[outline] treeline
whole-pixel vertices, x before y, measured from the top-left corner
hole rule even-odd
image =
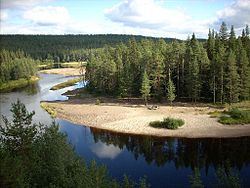
[[[89,81],[88,88],[97,92],[115,95],[125,97],[138,96],[142,96],[146,99],[150,96],[159,100],[166,96],[171,103],[175,98],[189,100],[194,102],[198,100],[218,102],[234,102],[249,99],[250,95],[250,42],[248,25],[243,31],[242,35],[236,38],[233,25],[229,34],[226,24],[222,23],[219,33],[209,30],[208,39],[205,43],[198,42],[194,34],[184,42],[174,41],[168,44],[162,39],[155,41],[148,39],[144,39],[139,42],[133,39],[129,41],[127,45],[121,43],[115,47],[107,47],[97,52],[92,52],[89,56],[88,63],[86,69],[86,79]]]
[[[92,49],[101,48],[107,45],[115,45],[121,43],[126,43],[132,38],[138,41],[146,38],[156,40],[156,38],[150,37],[139,36],[129,35],[101,34],[103,35],[0,35],[1,49],[5,49],[11,51],[15,51],[19,50],[23,51],[34,59],[45,60],[52,60],[55,62],[61,62],[78,61],[86,58],[87,50],[85,49]],[[164,41],[172,41],[172,38],[165,38]]]
[[[38,62],[27,56],[22,51],[18,50],[14,52],[13,51],[1,50],[0,53],[0,84],[3,83],[7,82],[11,80],[17,80],[21,78],[25,78],[28,79],[32,76],[36,75],[37,71],[37,66]]]
[[[94,160],[88,165],[75,153],[72,146],[67,143],[66,135],[59,132],[58,126],[54,123],[49,126],[41,124],[32,124],[32,118],[35,112],[28,112],[23,104],[18,99],[17,103],[12,104],[11,112],[13,113],[13,120],[9,121],[6,117],[3,116],[3,120],[4,124],[0,123],[0,187],[7,187],[9,188],[22,187],[92,187],[113,188],[138,187],[145,188],[150,187],[146,184],[145,179],[142,179],[137,183],[125,176],[123,181],[119,182],[109,176],[105,166],[98,166]]]

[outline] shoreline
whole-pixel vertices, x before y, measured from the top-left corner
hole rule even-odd
[[[207,114],[210,112],[219,109],[208,107],[185,107],[175,106],[173,107],[164,105],[160,105],[158,110],[149,110],[143,105],[126,105],[114,102],[115,103],[106,102],[99,105],[95,105],[95,100],[94,96],[89,98],[79,99],[69,99],[68,101],[58,102],[42,102],[45,103],[56,111],[57,117],[80,125],[123,134],[152,136],[161,137],[171,137],[194,138],[222,138],[239,137],[250,136],[250,125],[224,125],[219,123],[216,118],[212,118]],[[148,126],[149,122],[157,120],[161,120],[166,117],[180,118],[186,121],[184,125],[176,130],[172,130],[160,128],[155,128]]]
[[[31,76],[31,78],[30,79],[22,78],[21,78],[17,80],[11,80],[7,82],[2,84],[0,87],[0,93],[4,93],[14,91],[12,90],[23,88],[29,85],[30,84],[37,82],[40,78],[39,76]]]

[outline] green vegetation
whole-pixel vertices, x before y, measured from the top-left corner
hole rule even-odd
[[[100,105],[101,101],[101,100],[97,98],[95,104],[96,105]]]
[[[155,128],[160,128],[175,129],[179,129],[177,128],[183,125],[184,125],[184,121],[181,119],[168,118],[164,118],[164,120],[162,121],[156,121],[150,122],[150,124],[149,125]]]
[[[25,54],[19,50],[15,52],[5,51],[7,50],[1,50],[0,53],[0,92],[8,92],[13,90],[14,89],[18,88],[22,88],[26,86],[31,83],[33,83],[38,80],[38,77],[36,76],[37,72],[37,65],[38,61],[35,61]]]
[[[41,108],[48,112],[52,118],[55,118],[57,114],[57,113],[54,107],[50,106],[49,104],[45,102],[41,102],[40,104]]]
[[[9,92],[15,89],[17,89],[25,87],[30,84],[34,83],[39,80],[39,77],[35,76],[30,76],[32,77],[28,79],[24,78],[21,78],[17,80],[11,80],[7,82],[0,84],[0,93],[5,92]]]
[[[233,108],[228,111],[224,112],[224,114],[220,116],[219,122],[223,124],[249,124],[250,122],[250,110],[241,110],[237,108]]]
[[[82,61],[87,57],[90,50],[101,48],[107,45],[113,46],[117,44],[123,43],[127,43],[130,39],[135,38],[137,41],[148,38],[149,39],[155,40],[158,38],[130,35],[103,34],[99,35],[1,35],[1,48],[6,50],[13,51],[22,50],[25,54],[29,54],[33,59],[38,59],[42,61],[52,61],[56,63],[61,62],[67,62]],[[165,38],[166,41],[172,41],[177,39]]]
[[[81,78],[74,78],[76,79],[72,79],[62,83],[56,85],[51,88],[51,90],[57,90],[67,87],[71,86],[75,84],[81,80]]]
[[[228,34],[226,23],[222,23],[219,33],[209,30],[208,39],[205,43],[198,42],[194,33],[191,38],[183,42],[177,41],[173,41],[169,43],[162,39],[156,40],[144,39],[140,41],[133,39],[127,43],[114,46],[107,46],[97,51],[90,51],[86,67],[86,80],[88,80],[88,90],[98,93],[113,95],[120,97],[143,97],[146,103],[149,97],[160,102],[162,98],[167,98],[170,102],[174,100],[182,100],[195,102],[198,101],[203,101],[223,104],[227,103],[231,104],[240,101],[248,100],[250,96],[250,38],[249,34],[243,34],[236,39],[233,28]],[[247,25],[244,31],[248,30]]]
[[[62,63],[61,62],[60,67],[65,68],[78,68],[82,65],[81,64],[80,62],[64,62],[66,63]],[[81,63],[84,65],[86,65],[86,62]]]
[[[221,116],[222,112],[220,111],[214,110],[216,111],[214,111],[207,113],[209,114],[211,118],[216,118]]]
[[[100,187],[107,188],[111,187],[120,188],[126,187],[125,184],[118,182],[110,177],[105,167],[96,165],[96,162],[92,161],[89,166],[80,158],[75,153],[71,145],[67,143],[67,139],[65,134],[59,132],[58,126],[54,122],[49,126],[41,124],[32,124],[32,118],[35,112],[28,112],[23,104],[18,99],[17,103],[12,104],[11,112],[13,113],[13,119],[11,123],[6,117],[3,117],[4,124],[0,124],[0,156],[1,160],[0,167],[0,187],[84,187]],[[141,179],[139,183],[129,180],[125,175],[124,182],[130,182],[129,187],[148,187],[144,179]]]

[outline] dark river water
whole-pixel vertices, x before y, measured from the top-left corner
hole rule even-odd
[[[221,183],[219,187],[225,187],[225,185],[233,182],[240,183],[242,187],[250,187],[250,137],[237,138],[217,139],[212,138],[200,139],[168,138],[158,138],[147,136],[137,136],[114,133],[86,127],[69,122],[61,119],[56,119],[60,126],[60,131],[66,133],[69,141],[74,147],[77,154],[84,158],[87,163],[94,159],[99,164],[104,164],[107,168],[111,176],[119,180],[121,180],[125,174],[135,180],[145,176],[148,183],[153,187],[191,187],[196,184],[202,184],[206,187],[213,187]],[[36,114],[34,118],[34,122],[40,122],[50,124],[52,120],[48,114],[40,108],[40,101],[47,100],[51,101],[58,100],[67,100],[67,97],[60,95],[66,91],[79,87],[79,84],[62,90],[54,91],[49,90],[52,86],[71,78],[60,75],[53,75],[41,74],[41,80],[36,84],[21,90],[0,95],[0,110],[2,114],[8,117],[11,115],[9,111],[12,102],[15,102],[19,98],[26,106],[30,111],[35,110]]]

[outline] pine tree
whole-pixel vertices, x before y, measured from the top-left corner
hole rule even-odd
[[[13,149],[13,152],[21,153],[26,154],[30,149],[32,142],[36,136],[38,131],[37,129],[37,125],[32,125],[32,117],[33,117],[35,113],[34,111],[30,113],[27,110],[24,104],[20,102],[18,98],[17,103],[13,103],[10,111],[13,113],[13,123],[9,122],[7,118],[3,116],[3,119],[4,125],[0,124],[0,142],[4,143],[7,147]]]
[[[240,79],[239,81],[239,85],[240,99],[243,100],[249,99],[250,95],[250,68],[248,58],[246,54],[246,52],[241,43],[241,42],[240,38],[238,41],[238,45],[239,51],[237,61],[238,59],[238,71]]]
[[[207,43],[207,55],[210,60],[214,59],[213,58],[214,53],[215,41],[214,30],[211,32],[210,28],[209,31]]]
[[[236,49],[236,37],[233,25],[232,24],[229,38],[229,49],[231,49],[233,51],[237,50]]]
[[[225,80],[226,98],[228,102],[232,103],[233,102],[238,102],[239,96],[239,76],[237,70],[236,62],[236,58],[234,52],[230,51],[228,56],[227,61]]]
[[[141,87],[141,93],[143,98],[145,102],[146,107],[148,104],[148,98],[150,95],[150,91],[151,87],[150,85],[150,81],[149,79],[146,71],[144,71],[142,82]]]
[[[171,105],[172,105],[172,103],[175,99],[176,95],[175,94],[175,88],[174,84],[171,79],[170,74],[169,75],[169,80],[167,86],[167,98]]]
[[[228,30],[225,22],[222,22],[219,33],[220,40],[221,40],[223,45],[225,46],[223,47],[227,47],[228,32]]]

